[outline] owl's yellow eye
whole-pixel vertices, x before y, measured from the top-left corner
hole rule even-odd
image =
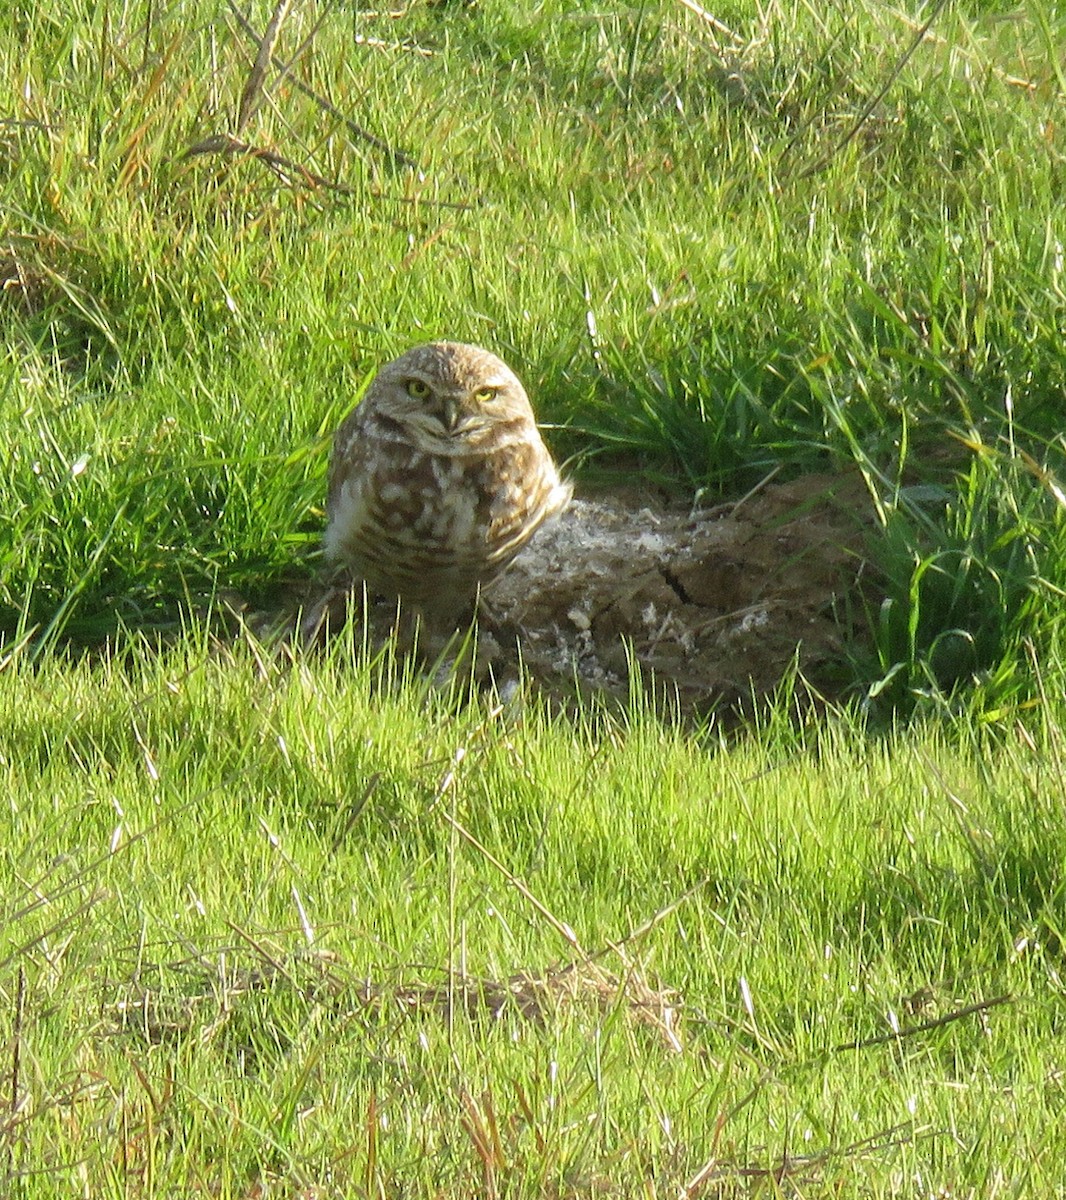
[[[486,403],[494,399],[497,394],[498,389],[494,387],[486,387],[478,390],[475,394],[474,398],[479,403]]]
[[[424,399],[429,395],[430,391],[429,385],[418,379],[409,379],[405,385],[405,389],[410,396],[417,399]]]

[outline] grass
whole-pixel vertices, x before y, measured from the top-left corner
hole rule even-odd
[[[825,10],[796,0],[714,10],[725,32],[683,5],[413,4],[401,14],[294,7],[274,50],[292,74],[268,73],[256,110],[238,119],[256,47],[224,4],[0,3],[0,508],[0,1174],[5,1194],[119,1196],[1042,1196],[1061,1194],[1064,883],[1063,742],[1063,265],[1063,15],[1040,0],[904,11],[856,0]],[[417,340],[444,335],[491,345],[516,366],[577,481],[638,473],[687,495],[740,496],[770,471],[861,470],[871,494],[869,640],[852,646],[848,697],[815,717],[787,687],[734,737],[667,724],[640,707],[553,715],[531,695],[502,707],[333,646],[324,656],[281,660],[249,634],[221,643],[214,615],[234,597],[262,609],[316,570],[329,435],[380,361]],[[229,156],[209,147],[224,134],[249,148]]]
[[[93,643],[122,623],[172,628],[186,602],[231,589],[261,600],[292,570],[305,572],[319,532],[328,433],[376,364],[418,338],[445,335],[492,344],[526,376],[558,450],[590,468],[633,464],[680,489],[739,495],[770,470],[871,464],[880,501],[898,503],[901,483],[932,482],[949,498],[968,454],[950,434],[1000,450],[1005,438],[1061,477],[1063,159],[1054,122],[1062,30],[1050,10],[941,12],[921,46],[904,14],[856,3],[822,16],[800,4],[732,14],[729,38],[677,4],[600,10],[485,3],[461,10],[414,4],[401,19],[294,11],[283,25],[277,55],[301,54],[288,79],[272,74],[241,139],[289,168],[244,155],[188,152],[233,129],[254,46],[223,5],[13,10],[5,55],[5,171],[7,353],[1,403],[10,438],[2,501],[13,519],[0,550],[0,591],[8,633],[34,626]],[[940,554],[947,507],[928,521],[908,510],[918,564]],[[1034,482],[1007,469],[996,486],[1025,508]],[[909,658],[904,702],[921,692],[929,661]],[[911,602],[890,555],[884,585],[902,608]],[[855,678],[859,688],[884,681],[881,664]],[[372,132],[389,150],[354,134],[345,118]],[[328,110],[294,84],[331,98]],[[998,647],[970,675],[993,668]]]
[[[764,727],[727,748],[635,716],[626,728],[601,713],[564,723],[537,707],[465,706],[335,653],[325,662],[277,666],[253,646],[219,656],[189,647],[162,657],[143,649],[89,666],[10,664],[0,679],[5,734],[3,835],[5,1016],[9,1060],[17,1044],[18,1101],[4,1135],[11,1195],[48,1196],[67,1177],[93,1195],[395,1195],[673,1195],[707,1169],[698,1194],[759,1194],[781,1172],[806,1195],[1056,1194],[1061,1153],[1062,906],[1066,827],[1055,790],[1064,768],[1058,727],[1034,728],[990,758],[978,732],[967,744],[934,728],[874,742],[844,716],[805,728]],[[447,968],[474,982],[449,1009]],[[681,1049],[662,1031],[660,1003],[681,1005],[671,1025]]]

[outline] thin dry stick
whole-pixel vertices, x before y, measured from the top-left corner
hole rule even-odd
[[[290,0],[278,0],[270,21],[259,43],[258,52],[241,97],[235,135],[240,136],[262,101],[262,91],[264,82],[280,32],[280,28],[289,8]]]
[[[67,879],[53,892],[47,893],[43,890],[46,882],[56,871],[55,865],[49,866],[43,875],[29,883],[18,880],[25,894],[32,894],[34,898],[6,918],[9,929],[38,909],[55,903],[61,898],[75,891],[86,878],[100,865],[116,854],[122,852],[163,823],[162,819],[148,829],[124,842],[116,849],[107,851]],[[44,937],[48,936],[68,922],[70,918],[61,918],[57,923],[43,933],[35,936],[20,949],[16,950],[0,961],[0,969],[5,968],[24,949],[35,944]],[[93,905],[100,896],[94,895],[85,903]]]
[[[992,63],[978,60],[979,67],[990,72],[1008,85],[1024,89],[1031,92],[1037,91],[1038,85],[1032,80],[1010,74]],[[938,45],[946,47],[954,53],[960,54],[972,61],[975,56],[973,52],[958,44],[936,33],[927,33],[929,40]],[[906,14],[896,10],[889,10],[891,15],[913,31],[920,26]]]
[[[991,999],[975,1003],[940,1017],[901,1030],[837,1045],[813,1058],[788,1064],[785,1069],[803,1068],[824,1060],[827,1054],[858,1050],[904,1039],[1013,1001],[1012,995],[1002,995]],[[712,1143],[712,1153],[707,1160],[680,1190],[678,1200],[691,1200],[707,1183],[722,1177],[727,1168],[717,1156],[717,1145],[721,1129],[743,1109],[752,1102],[770,1080],[781,1072],[771,1067],[761,1073],[749,1091],[728,1110],[719,1117]],[[825,1154],[801,1161],[808,1166],[813,1159],[835,1157],[866,1148],[878,1149],[895,1143],[887,1140],[873,1146],[876,1140],[890,1138],[907,1126],[898,1125],[882,1133],[852,1144],[833,1155]],[[733,1168],[730,1173],[740,1175],[771,1174],[766,1168]]]
[[[42,890],[45,883],[56,870],[52,865],[32,883],[22,885],[24,892],[32,893],[35,898],[13,913],[9,913],[6,919],[10,927],[43,906],[56,903],[59,899],[71,893],[99,867],[108,860],[128,852],[137,844],[192,809],[203,800],[226,785],[219,783],[202,791],[187,801],[179,804],[144,829],[129,837],[116,848],[106,851],[67,879],[54,891],[46,894]],[[0,971],[32,946],[78,918],[100,900],[100,894],[94,894],[71,914],[57,922],[44,932],[37,934],[0,961]]]
[[[777,475],[783,468],[783,464],[777,464],[766,475],[738,500],[721,504],[705,511],[703,515],[707,517],[719,513],[728,513],[733,516],[750,500],[762,491]],[[696,508],[694,504],[692,515],[696,514]]]
[[[184,153],[186,158],[215,153],[230,155],[242,154],[263,162],[280,176],[299,179],[309,186],[333,191],[346,196],[356,195],[355,190],[347,185],[327,179],[273,151],[259,147],[227,134],[213,134],[196,143]]]
[[[288,78],[297,89],[342,123],[357,140],[362,140],[388,156],[394,164],[413,169],[418,169],[418,162],[406,153],[396,149],[337,109],[332,103],[290,72],[295,62],[300,56],[309,39],[305,39],[305,43],[290,62],[285,63],[275,58],[274,63],[284,77]],[[231,10],[239,24],[250,38],[259,41],[256,31],[237,8],[233,0],[229,0]]]
[[[378,786],[382,778],[382,772],[374,772],[367,782],[361,795],[353,805],[345,824],[335,838],[330,849],[330,858],[336,853],[366,806],[373,793]]]
[[[754,1099],[773,1076],[773,1068],[767,1068],[761,1074],[751,1089],[727,1111],[718,1115],[712,1140],[712,1153],[691,1178],[680,1189],[679,1200],[691,1200],[702,1189],[703,1185],[718,1175],[720,1161],[717,1152],[721,1134],[726,1124]]]
[[[738,1163],[711,1159],[682,1191],[680,1200],[691,1200],[697,1189],[706,1182],[737,1178],[756,1179],[771,1179],[780,1184],[798,1174],[842,1158],[864,1156],[913,1141],[912,1123],[907,1122],[892,1127],[879,1133],[837,1149],[829,1148],[805,1155],[786,1155],[778,1162],[771,1166]]]
[[[289,971],[272,955],[268,952],[264,946],[249,933],[230,919],[224,918],[226,925],[244,941],[255,950],[262,960],[266,962],[294,988],[298,990],[298,985]]]
[[[960,797],[954,793],[941,772],[924,751],[918,750],[917,755],[939,784],[947,798],[960,830],[966,840],[974,859],[983,869],[987,869],[987,857],[966,817],[968,813],[967,807]]]
[[[226,134],[214,134],[196,143],[186,151],[183,157],[188,158],[214,153],[247,155],[264,163],[289,183],[297,178],[309,187],[325,189],[346,197],[357,197],[360,191],[343,183],[328,179],[273,151],[261,148]],[[368,188],[368,194],[377,200],[400,204],[465,211],[473,209],[477,206],[469,202],[434,200],[416,196],[398,196]]]
[[[21,1051],[21,1041],[25,1007],[25,971],[24,964],[20,962],[18,971],[17,988],[12,1034],[12,1062],[9,1112],[13,1118],[19,1107]]]
[[[938,1018],[933,1019],[895,1031],[834,1046],[833,1052],[863,1049],[884,1043],[901,1041],[905,1038],[943,1026],[995,1007],[1014,1002],[1014,997],[1008,993],[994,998],[969,1005]]]
[[[742,39],[713,15],[702,7],[694,0],[680,0],[681,4],[709,25],[714,31],[723,35],[738,45],[742,43]]]
[[[441,815],[455,831],[494,866],[504,877],[549,923],[564,939],[582,959],[588,961],[588,956],[583,949],[574,931],[565,923],[560,920],[536,897],[525,883],[515,875],[497,858],[469,831],[447,811],[441,810]]]
[[[643,937],[677,909],[697,892],[707,886],[710,880],[705,878],[694,885],[650,917],[640,925],[632,929],[620,939],[609,942],[601,949],[589,955],[589,960],[594,961],[605,956],[608,952],[615,951],[623,961],[627,962],[624,948],[628,943]]]
[[[855,137],[896,80],[925,37],[926,34],[946,4],[947,0],[937,0],[928,18],[915,33],[910,44],[889,73],[883,84],[864,107],[849,129],[845,133],[829,150],[800,172],[795,178],[801,180],[809,177],[824,169],[839,152]]]
[[[319,31],[325,22],[331,10],[330,5],[326,4],[311,28],[287,63],[281,63],[277,58],[273,59],[282,79],[288,76],[295,64],[301,60],[306,52],[311,46]],[[234,0],[229,0],[232,11],[240,18],[240,14],[235,5]],[[255,40],[254,30],[247,26],[247,30],[250,36]]]
[[[0,960],[0,971],[4,970],[14,961],[48,938],[56,935],[73,925],[85,914],[89,912],[103,897],[104,893],[98,892],[91,896],[70,913],[60,918],[44,930],[35,934],[19,945],[13,948],[7,956]],[[56,895],[65,894],[74,888],[69,886],[60,890]],[[54,897],[45,897],[40,903],[50,903]],[[31,911],[37,903],[21,910],[25,912]]]

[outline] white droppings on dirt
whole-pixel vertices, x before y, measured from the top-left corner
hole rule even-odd
[[[772,689],[800,653],[804,674],[813,680],[840,654],[842,638],[835,601],[857,583],[870,506],[859,478],[819,475],[770,485],[747,497],[734,514],[728,504],[702,511],[616,496],[576,499],[562,515],[544,527],[484,596],[480,658],[498,681],[517,676],[518,664],[545,689],[561,698],[572,697],[575,682],[586,692],[626,697],[632,656],[647,687],[662,686],[689,710],[700,711],[720,703],[734,704]],[[392,609],[371,615],[374,636],[387,637]],[[320,607],[334,629],[333,604],[322,600]]]
[[[834,599],[856,581],[863,527],[861,481],[814,475],[791,483],[771,485],[748,499],[735,516],[726,504],[707,511],[628,503],[620,498],[576,499],[565,513],[543,529],[487,596],[495,621],[519,628],[523,663],[534,675],[563,687],[575,678],[592,691],[626,692],[630,652],[645,676],[667,685],[695,708],[771,689],[794,660],[799,643],[810,672],[840,652],[840,632],[833,609]]]

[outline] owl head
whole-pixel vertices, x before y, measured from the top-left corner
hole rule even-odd
[[[436,342],[412,348],[381,369],[370,390],[378,404],[380,397],[388,396],[387,417],[436,442],[467,438],[512,421],[533,422],[533,415],[528,397],[520,381],[501,359],[480,347],[455,342]]]

